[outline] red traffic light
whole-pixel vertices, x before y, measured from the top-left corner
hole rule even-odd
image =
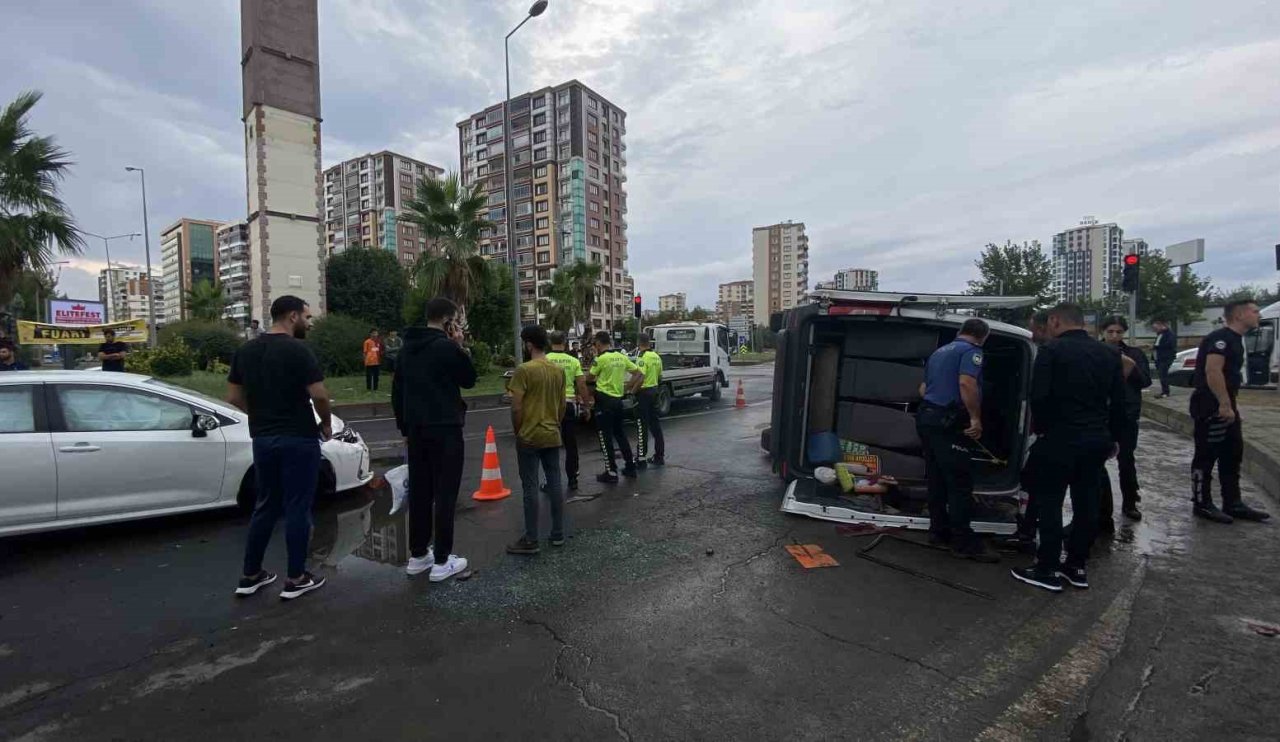
[[[642,302],[642,297],[639,295],[635,295],[633,300],[636,305],[640,305]]]
[[[1140,261],[1140,256],[1136,254],[1131,254],[1124,256],[1124,264],[1131,266],[1137,266]]]

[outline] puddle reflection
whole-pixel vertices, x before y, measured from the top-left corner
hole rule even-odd
[[[313,530],[311,544],[311,560],[317,566],[335,567],[345,558],[353,556],[370,561],[399,566],[405,565],[409,557],[409,528],[407,508],[394,515],[389,515],[392,499],[390,487],[378,478],[373,481],[379,486],[368,485],[316,505],[313,515]]]

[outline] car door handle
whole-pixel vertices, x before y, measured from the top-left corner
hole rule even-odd
[[[101,450],[99,446],[93,445],[86,443],[77,443],[70,446],[64,446],[59,448],[59,452],[73,453],[96,452]]]

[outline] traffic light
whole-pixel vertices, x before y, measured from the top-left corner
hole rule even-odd
[[[642,317],[642,296],[637,294],[633,299],[633,316],[638,319]]]
[[[1139,287],[1139,278],[1140,256],[1137,254],[1124,255],[1123,262],[1123,269],[1121,286],[1123,291],[1133,293],[1138,291]]]

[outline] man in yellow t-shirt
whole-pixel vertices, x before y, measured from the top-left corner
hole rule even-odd
[[[639,338],[639,351],[638,364],[644,375],[644,379],[637,397],[638,406],[637,425],[638,432],[637,453],[637,465],[642,469],[648,465],[661,466],[665,465],[665,443],[657,406],[658,398],[658,385],[661,379],[663,368],[663,363],[660,355],[652,350],[652,340],[645,334]],[[652,458],[647,458],[650,437],[653,442]]]
[[[565,456],[565,472],[567,480],[567,489],[571,491],[578,489],[579,461],[579,451],[576,436],[578,419],[581,414],[591,407],[591,399],[580,360],[565,352],[566,336],[561,332],[552,332],[549,337],[552,351],[546,355],[547,360],[561,369],[565,375],[565,389],[566,409],[561,421],[561,434]]]
[[[559,367],[547,360],[549,342],[546,330],[538,326],[526,326],[520,334],[524,347],[531,360],[520,365],[516,370],[509,385],[512,401],[512,420],[517,439],[517,455],[520,479],[522,484],[525,528],[522,537],[506,548],[509,554],[533,555],[539,553],[539,468],[545,476],[552,520],[550,543],[554,546],[563,546],[565,537],[563,513],[564,500],[560,479],[561,422],[565,411],[565,374]]]
[[[599,440],[607,469],[597,477],[597,481],[604,483],[615,483],[619,481],[615,453],[615,442],[621,451],[624,463],[622,475],[633,479],[638,474],[623,425],[624,414],[622,400],[625,394],[637,391],[645,378],[639,367],[623,354],[612,349],[612,341],[608,332],[598,331],[592,341],[597,356],[590,369],[590,375],[596,382],[595,413]]]

